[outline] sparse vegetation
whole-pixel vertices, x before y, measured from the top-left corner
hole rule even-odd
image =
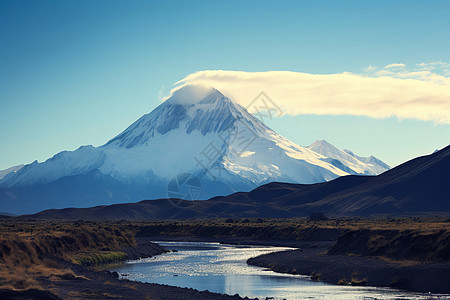
[[[244,243],[250,241],[294,241],[338,241],[333,249],[338,253],[347,255],[374,256],[405,265],[426,262],[449,261],[450,235],[450,218],[410,218],[362,219],[358,218],[334,219],[311,221],[306,218],[292,219],[249,218],[161,221],[109,221],[99,222],[78,220],[73,222],[65,221],[40,221],[9,218],[0,221],[0,288],[15,290],[37,289],[41,287],[38,278],[45,277],[51,281],[82,278],[90,280],[65,265],[61,265],[61,261],[75,263],[81,265],[92,265],[127,258],[123,248],[136,247],[135,237],[172,238],[180,237],[185,238],[190,237],[199,240],[236,241]],[[350,276],[342,280],[341,284],[365,285],[367,281],[366,277]],[[312,279],[321,280],[323,275],[318,272],[312,274]],[[283,271],[301,273],[301,268]]]
[[[403,264],[411,264],[411,262],[429,263],[445,261],[450,261],[450,230],[446,229],[417,229],[413,230],[409,229],[398,230],[389,229],[379,230],[360,229],[362,230],[352,230],[342,235],[337,242],[329,252],[329,254],[339,254],[369,256],[373,256],[380,257],[387,260],[400,262]]]
[[[74,258],[77,263],[83,265],[94,265],[111,262],[116,261],[118,261],[126,259],[127,255],[123,252],[118,252],[112,251],[110,252],[102,252],[83,254],[76,255]]]
[[[306,218],[292,219],[262,219],[258,218],[234,219],[188,220],[166,221],[151,221],[130,223],[136,230],[137,236],[158,237],[191,237],[221,240],[240,239],[246,240],[309,241],[334,241],[341,237],[336,246],[337,250],[347,235],[348,237],[345,248],[347,252],[339,252],[343,254],[381,256],[386,259],[407,261],[405,260],[428,261],[450,260],[450,218],[425,218],[411,217],[409,218],[365,218],[331,219],[312,221]]]
[[[92,264],[125,258],[125,253],[118,251],[123,248],[135,246],[134,233],[129,226],[121,227],[117,224],[86,222],[79,221],[75,222],[35,222],[31,220],[22,221],[14,220],[0,221],[0,287],[21,290],[31,288],[39,288],[39,284],[35,281],[35,276],[57,277],[69,273],[76,277],[73,271],[61,267],[58,261],[65,260],[80,264]]]

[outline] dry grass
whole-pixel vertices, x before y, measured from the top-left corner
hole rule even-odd
[[[391,263],[396,264],[400,266],[405,267],[415,266],[421,264],[421,262],[414,260],[397,260],[384,256],[379,256],[377,257],[381,259],[384,261]]]
[[[95,263],[99,261],[119,259],[123,258],[122,248],[136,245],[134,238],[136,234],[145,236],[212,237],[231,237],[261,240],[306,240],[324,237],[334,237],[353,231],[368,230],[372,231],[389,230],[399,232],[399,237],[406,231],[412,239],[441,232],[446,237],[450,231],[450,219],[441,218],[363,219],[354,218],[344,219],[332,219],[325,221],[309,221],[305,219],[223,219],[133,222],[129,221],[105,222],[81,221],[72,222],[64,221],[46,221],[11,219],[0,220],[0,287],[21,290],[31,288],[40,288],[37,279],[41,276],[56,280],[71,277],[75,278],[79,276],[69,269],[62,269],[57,260],[61,259],[78,263]],[[368,244],[375,250],[391,243],[392,238],[381,234],[370,235]],[[406,265],[413,264],[417,260],[383,255],[384,260],[394,260]],[[442,242],[437,235],[436,245]],[[436,251],[443,251],[436,247]]]
[[[76,275],[72,270],[61,268],[59,261],[61,259],[78,263],[104,261],[111,259],[123,258],[124,254],[117,251],[123,248],[135,245],[134,232],[127,227],[126,228],[105,222],[101,224],[90,222],[40,222],[9,220],[0,222],[0,288],[5,288],[17,290],[22,290],[32,288],[40,288],[36,278],[41,277],[46,277],[52,280],[61,280],[86,278]]]
[[[430,263],[450,260],[450,218],[422,218],[410,217],[408,218],[373,218],[331,219],[324,221],[309,221],[305,219],[230,219],[171,221],[153,221],[133,223],[139,230],[137,235],[146,236],[202,237],[219,239],[224,238],[244,238],[248,240],[277,240],[294,241],[333,240],[340,239],[330,254],[339,254],[369,256],[379,257],[385,260],[406,266],[410,266],[419,263]]]
[[[229,219],[195,220],[159,221],[136,222],[132,225],[139,228],[138,235],[147,236],[190,236],[218,238],[223,237],[245,237],[250,239],[267,240],[271,239],[276,240],[308,240],[326,237],[335,238],[341,234],[349,231],[362,230],[391,230],[404,231],[409,230],[422,234],[433,233],[440,230],[450,231],[450,219],[446,218],[390,218],[382,219],[378,218],[362,219],[357,218],[343,219],[332,219],[325,221],[309,221],[305,219]]]

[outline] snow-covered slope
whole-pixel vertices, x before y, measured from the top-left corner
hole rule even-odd
[[[331,144],[324,140],[318,140],[307,148],[328,157],[327,161],[347,172],[351,174],[376,175],[380,174],[390,169],[390,167],[386,164],[380,160],[373,156],[367,157],[362,157],[355,155],[352,151],[348,150],[342,150],[337,148]]]
[[[376,174],[379,174],[391,168],[390,166],[379,159],[371,155],[372,156],[367,157],[363,157],[355,155],[351,150],[345,149],[343,150],[345,152],[353,156],[362,162],[366,164],[372,168],[371,170]]]
[[[180,174],[188,173],[197,178],[201,185],[201,194],[196,195],[201,199],[227,194],[238,190],[247,191],[259,185],[273,181],[312,183],[327,181],[353,172],[364,173],[369,168],[356,158],[344,152],[350,158],[345,161],[339,159],[340,163],[330,155],[325,155],[318,150],[299,146],[277,134],[240,106],[215,89],[196,86],[186,86],[176,91],[172,96],[151,112],[143,116],[124,131],[101,147],[84,146],[72,152],[64,151],[42,163],[35,162],[0,179],[0,203],[14,205],[22,201],[27,204],[25,211],[30,212],[46,208],[77,206],[135,201],[167,196],[167,184]],[[351,170],[344,168],[353,159]],[[15,208],[14,213],[23,213]]]
[[[7,175],[7,174],[16,172],[21,169],[24,165],[22,164],[20,165],[14,166],[4,170],[0,170],[0,179],[1,179]]]

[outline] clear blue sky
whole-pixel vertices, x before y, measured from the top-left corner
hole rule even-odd
[[[437,61],[450,62],[450,1],[190,1],[80,0],[70,1],[0,0],[0,169],[35,160],[42,161],[63,150],[73,150],[88,143],[98,147],[120,132],[142,115],[154,109],[178,80],[195,71],[216,69],[250,71],[284,70],[320,74],[350,72],[359,73],[369,65],[383,66],[399,62],[409,65]],[[431,122],[392,119],[376,120],[365,117],[331,116],[286,116],[269,122],[271,127],[300,145],[307,145],[318,139],[325,139],[342,148],[348,148],[361,155],[373,154],[390,164],[394,165],[444,146],[450,143],[450,125],[435,125]]]

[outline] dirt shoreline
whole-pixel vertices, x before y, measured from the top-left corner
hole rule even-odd
[[[409,265],[405,265],[400,262],[390,262],[374,257],[347,255],[327,255],[328,251],[335,245],[337,241],[300,241],[278,240],[250,240],[240,237],[219,238],[189,237],[167,237],[158,236],[154,237],[140,237],[141,240],[169,241],[178,242],[214,242],[226,244],[257,246],[267,246],[299,248],[298,250],[275,252],[248,259],[248,264],[266,268],[279,273],[297,274],[311,276],[312,279],[332,284],[373,286],[378,287],[387,287],[405,290],[414,292],[446,294],[450,294],[450,262],[444,262],[423,264],[417,263]]]
[[[170,300],[175,299],[198,300],[229,300],[248,299],[247,297],[243,298],[238,295],[230,295],[215,293],[207,291],[200,291],[190,288],[184,288],[172,286],[148,283],[142,283],[125,279],[119,279],[118,273],[107,271],[97,271],[93,268],[89,266],[83,266],[61,259],[54,258],[58,264],[58,269],[65,270],[70,270],[74,273],[68,273],[64,275],[50,276],[39,276],[34,278],[40,286],[40,289],[13,290],[0,288],[0,299],[94,299],[153,299]],[[127,254],[126,260],[150,257],[168,252],[168,250],[161,246],[146,239],[136,239],[137,243],[136,247],[127,247],[122,250]]]
[[[292,247],[298,250],[275,252],[248,259],[248,264],[270,269],[276,272],[294,274],[309,275],[315,280],[333,284],[374,286],[379,287],[388,287],[416,292],[429,293],[450,294],[450,263],[446,262],[425,264],[403,265],[394,262],[390,262],[374,257],[369,257],[342,255],[327,255],[327,252],[337,243],[333,241],[306,241],[266,240],[249,240],[237,237],[223,238],[179,237],[163,237],[139,237],[139,243],[145,243],[151,240],[155,241],[190,242],[214,242],[226,244],[257,246]]]
[[[109,271],[96,271],[80,266],[72,266],[74,271],[80,277],[67,280],[54,281],[44,277],[40,282],[44,285],[48,287],[50,291],[62,299],[155,299],[168,300],[175,299],[198,300],[209,299],[216,300],[228,300],[249,299],[243,298],[238,295],[230,295],[215,293],[207,291],[199,291],[191,288],[187,288],[149,283],[144,283],[122,279],[118,279],[114,273]]]
[[[234,245],[251,246],[260,246],[283,247],[299,248],[304,245],[305,245],[305,241],[285,240],[263,240],[249,239],[242,237],[221,237],[217,238],[211,237],[191,236],[187,237],[180,237],[172,236],[168,237],[160,236],[154,236],[152,237],[140,237],[138,238],[141,242],[146,241],[165,242],[201,242],[214,243]],[[323,243],[330,243],[328,240]],[[336,243],[333,240],[332,244]]]
[[[0,223],[0,299],[23,299],[26,293],[36,296],[30,299],[39,299],[39,290],[44,290],[58,297],[73,299],[89,299],[93,298],[110,299],[124,298],[151,299],[242,299],[237,297],[162,285],[119,280],[118,275],[107,271],[100,272],[79,264],[105,262],[115,259],[129,260],[161,254],[167,250],[151,241],[206,242],[255,246],[279,246],[299,248],[299,250],[269,254],[249,259],[248,263],[278,272],[308,275],[314,279],[334,284],[349,284],[399,288],[412,291],[442,293],[450,293],[450,234],[450,220],[446,219],[362,219],[330,220],[319,222],[294,219],[270,219],[162,221],[133,222],[121,221],[96,222],[79,220],[74,222],[62,221],[7,220]],[[409,260],[409,265],[384,261],[374,256],[385,256],[393,260]],[[333,245],[335,255],[326,255]],[[421,260],[434,263],[417,263]]]
[[[251,265],[267,268],[276,272],[293,274],[310,275],[311,279],[333,284],[374,286],[379,287],[388,287],[417,292],[429,293],[450,294],[450,263],[446,262],[427,264],[403,265],[399,263],[388,262],[379,258],[342,255],[327,255],[328,250],[332,247],[333,242],[306,242],[296,250],[277,252],[263,255],[250,259],[246,262]]]

